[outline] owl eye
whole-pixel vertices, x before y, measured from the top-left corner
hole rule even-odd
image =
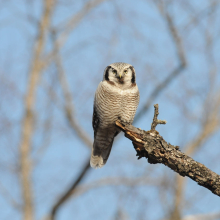
[[[112,69],[112,71],[116,76],[117,72],[115,69]]]
[[[127,74],[128,72],[128,70],[124,70],[124,73]]]

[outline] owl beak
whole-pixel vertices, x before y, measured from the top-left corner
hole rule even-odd
[[[122,74],[119,74],[119,78],[121,78]]]

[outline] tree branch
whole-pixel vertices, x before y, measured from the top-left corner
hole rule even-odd
[[[60,49],[60,48],[64,47],[63,46],[66,42],[70,34],[73,30],[79,23],[89,12],[102,3],[107,0],[93,0],[88,2],[87,2],[77,14],[76,14],[64,24],[59,24],[58,27],[63,27],[61,28],[57,28],[56,32],[61,32],[55,41],[56,47]],[[54,59],[54,55],[56,55],[56,48],[54,47],[45,57],[45,65],[47,65]]]
[[[92,141],[83,129],[77,122],[75,117],[74,116],[74,108],[70,87],[66,78],[66,77],[62,64],[61,58],[58,53],[57,51],[57,54],[55,58],[55,63],[57,67],[58,71],[59,79],[61,86],[62,91],[64,95],[65,107],[64,111],[67,119],[71,127],[75,132],[78,138],[81,139],[84,144],[90,149],[92,148],[93,141],[92,143]]]
[[[154,106],[155,109],[154,114],[153,121],[151,125],[151,131],[155,131],[157,125],[160,124],[166,124],[166,121],[164,120],[158,120],[157,118],[159,114],[158,104],[157,104],[155,105]]]
[[[56,53],[55,58],[55,63],[58,70],[59,75],[59,79],[64,96],[65,104],[65,113],[69,123],[75,132],[77,136],[81,139],[86,146],[90,148],[92,147],[92,142],[81,126],[77,123],[73,114],[74,112],[73,102],[71,94],[69,85],[66,79],[65,73],[63,68],[61,59],[59,55],[59,47],[55,48]],[[50,212],[49,217],[50,220],[54,220],[58,210],[65,201],[70,198],[73,193],[75,189],[86,174],[90,169],[90,159],[88,159],[88,160],[85,165],[85,166],[81,171],[76,180],[74,180],[69,189],[67,189],[55,203],[52,207]],[[56,45],[53,46],[56,47]]]
[[[82,170],[81,172],[80,170],[80,174],[76,180],[74,180],[69,189],[60,197],[56,203],[57,204],[54,204],[50,213],[50,215],[48,219],[53,220],[54,220],[57,212],[60,207],[73,193],[73,192],[80,182],[84,177],[90,167],[90,161],[89,159],[85,166]]]
[[[178,146],[174,146],[168,143],[160,136],[159,132],[155,130],[145,131],[137,128],[131,125],[125,123],[118,120],[115,124],[124,132],[126,137],[132,140],[134,147],[137,152],[138,159],[144,157],[148,158],[148,162],[152,164],[161,163],[167,166],[182,176],[187,176],[198,183],[200,185],[208,189],[213,193],[220,196],[220,176],[212,171],[202,164],[194,160],[190,157],[180,151]],[[158,113],[158,105],[154,105],[155,109],[155,113],[152,124],[156,125],[159,124],[157,119]]]
[[[174,44],[176,50],[177,58],[179,63],[177,67],[173,69],[163,81],[157,86],[155,88],[152,92],[147,100],[147,101],[138,113],[136,114],[135,119],[136,121],[140,119],[143,114],[148,110],[152,103],[159,95],[176,77],[182,73],[185,69],[187,65],[186,57],[184,51],[183,44],[177,28],[175,27],[174,22],[168,11],[164,9],[163,3],[159,1],[160,3],[155,5],[158,7],[158,8],[161,14],[165,20],[167,24],[168,32],[169,32]]]
[[[79,13],[74,16],[68,23],[64,32],[56,39],[54,43],[54,47],[52,51],[47,57],[47,62],[48,62],[54,58],[58,69],[59,69],[60,73],[59,75],[62,88],[62,89],[64,93],[65,103],[66,101],[65,110],[66,116],[71,126],[75,131],[79,138],[84,142],[86,146],[91,147],[92,147],[92,142],[84,133],[84,132],[81,127],[77,124],[75,119],[74,118],[72,113],[73,111],[73,106],[71,96],[67,82],[65,78],[64,72],[62,69],[61,62],[58,58],[58,54],[60,49],[64,44],[69,34],[77,24],[81,21],[83,17],[87,14],[94,8],[106,0],[93,0],[92,2],[88,2],[82,9]],[[85,166],[82,170],[78,177],[75,181],[73,181],[72,185],[61,197],[52,207],[49,218],[51,220],[55,219],[56,214],[61,205],[72,195],[74,190],[78,185],[81,180],[84,176],[90,169],[90,160],[88,159]]]
[[[46,0],[44,4],[44,11],[40,23],[38,33],[39,33],[34,50],[34,55],[32,67],[28,84],[28,88],[25,99],[25,112],[23,120],[23,123],[21,131],[20,152],[20,171],[21,179],[22,195],[24,204],[23,206],[24,220],[29,220],[33,219],[34,213],[33,200],[31,182],[31,161],[30,157],[31,149],[31,142],[34,130],[34,115],[35,95],[37,88],[38,83],[41,75],[42,67],[42,62],[41,57],[43,52],[46,39],[45,34],[48,29],[50,24],[50,20],[53,6],[53,0]]]

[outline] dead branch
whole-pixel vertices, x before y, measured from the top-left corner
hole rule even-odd
[[[137,153],[138,159],[145,157],[149,160],[147,161],[152,164],[161,163],[167,166],[182,176],[187,176],[198,183],[200,185],[208,189],[216,195],[220,196],[220,176],[209,169],[202,164],[194,160],[190,157],[180,151],[178,146],[174,146],[168,143],[160,136],[159,132],[155,130],[145,131],[137,128],[129,124],[117,120],[116,125],[125,133],[125,137],[129,138],[132,142]],[[154,117],[152,124],[158,125],[157,120],[158,119]],[[155,111],[158,111],[158,105],[155,105]]]
[[[216,96],[213,93],[209,92],[205,101],[203,107],[206,111],[206,107],[208,109],[207,112],[202,119],[203,120],[202,127],[201,131],[194,138],[190,143],[188,143],[186,148],[185,149],[185,154],[188,155],[193,155],[212,134],[216,132],[219,128],[219,118],[218,114],[220,105],[220,96],[216,97],[216,101],[213,106],[211,105],[213,105],[212,101],[209,100],[215,100],[212,98]],[[186,184],[186,179],[182,178],[181,177],[181,176],[176,176],[174,183],[175,187],[175,193],[173,210],[171,214],[171,219],[180,219],[178,218],[177,218],[175,213],[179,213],[179,208],[181,204],[183,197],[184,188]]]
[[[157,125],[160,124],[166,124],[166,121],[164,120],[158,120],[157,118],[159,114],[158,104],[157,104],[155,105],[154,106],[155,109],[154,114],[153,121],[151,125],[151,131],[155,131]]]

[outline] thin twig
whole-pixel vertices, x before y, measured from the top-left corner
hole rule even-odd
[[[16,210],[20,210],[22,209],[22,205],[17,202],[6,188],[0,183],[0,192],[3,197],[8,201],[15,210],[18,209]]]
[[[155,104],[154,107],[155,108],[154,113],[153,121],[151,125],[151,131],[155,131],[156,126],[159,124],[166,124],[166,121],[164,120],[158,120],[157,118],[159,114],[158,104]]]
[[[107,186],[119,186],[121,185],[130,187],[133,186],[144,186],[148,185],[156,187],[159,186],[160,183],[159,183],[158,179],[153,180],[153,179],[147,176],[136,178],[129,178],[121,176],[119,177],[109,177],[101,179],[98,180],[88,184],[84,184],[77,187],[72,193],[74,193],[74,196],[78,196],[83,194],[90,190]]]

